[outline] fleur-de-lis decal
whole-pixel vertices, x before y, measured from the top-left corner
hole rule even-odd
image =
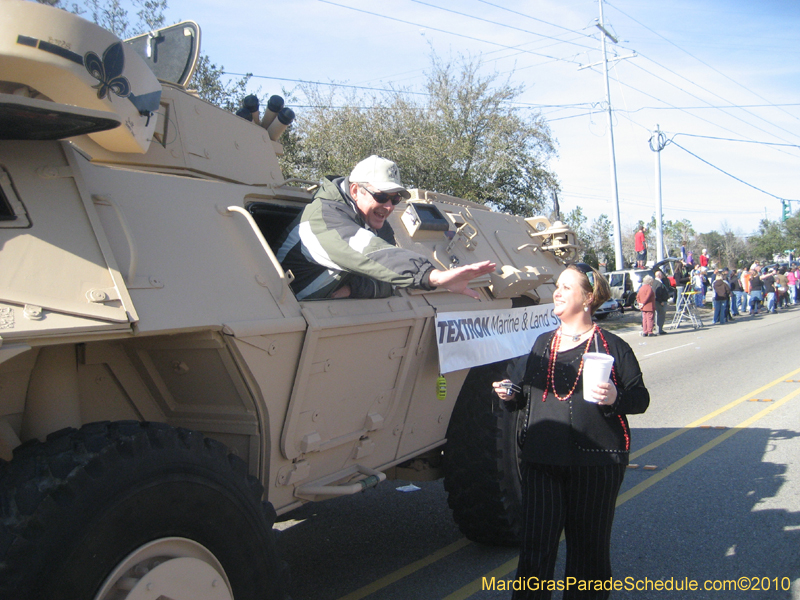
[[[104,51],[102,59],[95,53],[90,51],[85,54],[84,59],[85,66],[89,73],[100,82],[92,88],[98,89],[97,94],[98,99],[104,99],[110,90],[120,97],[127,98],[131,91],[128,79],[122,75],[124,68],[124,54],[122,42],[115,42]]]

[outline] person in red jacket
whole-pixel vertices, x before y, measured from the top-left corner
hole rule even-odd
[[[707,249],[703,249],[701,254],[699,258],[699,263],[701,267],[708,267],[709,262],[709,258]]]
[[[652,275],[646,275],[637,293],[637,301],[640,307],[642,318],[642,331],[639,335],[646,336],[653,336],[655,309],[655,294],[651,285],[653,281]]]

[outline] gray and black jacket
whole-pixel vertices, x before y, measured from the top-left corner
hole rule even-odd
[[[429,278],[434,266],[420,254],[395,246],[394,232],[387,221],[378,233],[368,227],[348,192],[349,182],[345,177],[331,180],[323,179],[312,201],[292,224],[281,242],[277,256],[285,270],[291,270],[294,276],[291,286],[298,300],[330,297],[333,292],[344,285],[350,285],[350,298],[380,298],[392,295],[394,286],[433,290]]]

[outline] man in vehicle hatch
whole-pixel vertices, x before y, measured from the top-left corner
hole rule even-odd
[[[395,246],[394,233],[387,219],[399,202],[411,196],[401,183],[398,165],[390,160],[373,155],[358,163],[348,177],[324,178],[312,201],[292,224],[280,244],[277,257],[285,270],[291,270],[294,276],[291,286],[298,300],[325,298],[379,298],[391,296],[395,286],[431,290],[439,287],[475,298],[480,296],[468,287],[470,280],[495,270],[495,263],[484,261],[449,270],[438,270],[421,254]]]

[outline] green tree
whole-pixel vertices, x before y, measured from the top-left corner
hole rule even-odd
[[[749,238],[749,242],[755,258],[768,263],[773,261],[773,255],[783,253],[786,248],[787,243],[780,223],[776,221],[771,221],[767,219],[762,219],[759,225],[759,230],[757,234]]]
[[[243,98],[250,93],[247,87],[253,74],[248,74],[237,80],[227,80],[224,76],[224,67],[213,64],[207,55],[200,55],[195,70],[187,87],[196,90],[201,98],[224,109],[234,112],[241,107]]]
[[[785,250],[792,250],[796,256],[797,250],[800,249],[800,211],[791,216],[783,223],[783,227],[785,234]]]
[[[588,219],[583,213],[582,207],[578,206],[563,217],[563,222],[575,233],[578,238],[584,245],[588,245],[589,239],[588,233],[585,228]]]
[[[427,94],[421,97],[406,90],[394,90],[379,94],[344,93],[317,85],[305,85],[300,88],[311,107],[301,110],[286,145],[282,165],[287,176],[315,179],[327,174],[346,174],[356,162],[371,154],[385,155],[398,163],[405,184],[488,204],[500,210],[525,215],[540,214],[552,205],[552,194],[558,190],[557,177],[547,169],[547,161],[555,154],[555,144],[541,115],[525,115],[512,104],[523,90],[507,81],[498,81],[498,75],[481,75],[479,61],[463,58],[458,62],[444,62],[433,55],[426,85]]]
[[[590,224],[587,233],[587,254],[591,254],[596,258],[597,264],[593,266],[599,266],[601,262],[607,266],[614,264],[615,258],[615,253],[613,239],[613,225],[607,215],[602,214]]]
[[[87,15],[97,24],[113,33],[119,38],[124,39],[163,27],[166,21],[165,14],[167,7],[167,0],[129,0],[125,3],[121,0],[83,0],[83,2],[67,2],[63,0],[37,0],[38,2],[67,10],[76,14]],[[135,11],[136,20],[132,22],[126,5]]]

